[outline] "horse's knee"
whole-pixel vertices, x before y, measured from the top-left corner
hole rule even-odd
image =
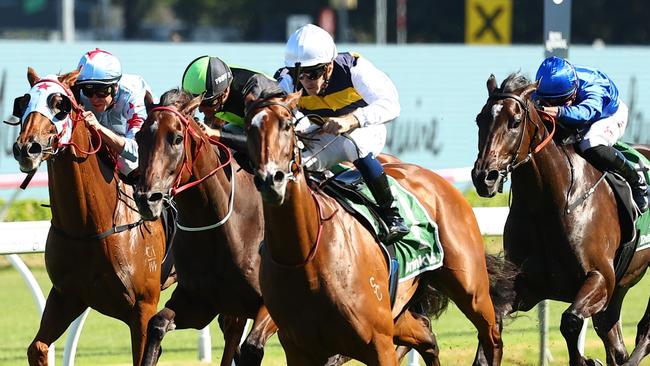
[[[160,342],[168,331],[175,329],[173,321],[169,320],[159,313],[155,315],[150,319],[149,324],[147,330],[147,338],[149,342],[154,341]]]
[[[584,319],[576,314],[570,311],[565,311],[562,315],[560,328],[562,335],[566,338],[570,336],[577,336],[583,327]]]
[[[38,341],[34,341],[28,348],[27,352],[28,360],[30,366],[40,366],[48,364],[48,353],[49,349],[48,345],[47,345],[42,342]]]

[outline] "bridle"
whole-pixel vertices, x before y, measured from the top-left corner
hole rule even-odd
[[[517,168],[529,162],[532,158],[532,156],[542,150],[552,139],[556,130],[556,119],[543,111],[537,109],[537,113],[545,114],[547,118],[552,124],[552,131],[533,149],[532,140],[525,158],[517,161],[526,131],[526,122],[530,121],[534,125],[535,129],[532,136],[533,141],[537,133],[540,128],[538,124],[533,122],[530,114],[532,110],[528,107],[531,103],[530,100],[525,100],[518,95],[513,93],[508,93],[498,92],[490,95],[487,101],[498,101],[506,99],[512,99],[516,101],[525,113],[521,124],[522,126],[517,147],[510,162],[506,165],[504,169],[498,170],[498,174],[502,177],[499,190],[502,191],[502,186],[507,180],[508,174],[512,172]]]
[[[190,135],[200,142],[192,155],[192,164],[196,161],[197,157],[204,145],[204,140],[192,125],[187,117],[174,108],[165,106],[159,106],[150,110],[149,114],[158,111],[169,112],[177,117],[185,127],[183,143],[183,148],[185,152],[181,168],[173,185],[170,191],[171,196],[175,196],[184,191],[201,183],[213,175],[219,170],[230,164],[232,159],[232,154],[228,148],[222,143],[214,139],[208,138],[208,142],[215,145],[226,154],[226,160],[219,164],[206,175],[191,182],[181,185],[182,176],[184,169],[191,177],[193,174],[193,166],[190,165],[188,155],[191,154],[191,142]]]

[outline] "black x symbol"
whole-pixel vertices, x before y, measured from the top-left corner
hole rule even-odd
[[[501,37],[500,35],[494,26],[494,22],[497,17],[502,13],[503,9],[502,7],[496,8],[492,14],[488,15],[483,7],[477,4],[475,7],[477,11],[481,17],[484,21],[484,25],[475,35],[475,39],[479,39],[483,36],[485,32],[490,31],[498,41],[501,41]]]

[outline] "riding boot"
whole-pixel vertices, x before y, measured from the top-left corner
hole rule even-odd
[[[378,206],[381,217],[388,227],[388,232],[383,240],[387,243],[392,243],[409,233],[409,229],[400,215],[397,207],[393,207],[394,199],[388,181],[386,174],[380,163],[371,154],[363,158],[355,160],[354,164],[361,173]]]
[[[630,185],[634,201],[641,213],[648,211],[648,187],[642,172],[638,172],[633,164],[627,160],[623,154],[613,147],[604,145],[598,145],[584,151],[583,156],[598,169],[602,171],[610,171],[621,175]]]

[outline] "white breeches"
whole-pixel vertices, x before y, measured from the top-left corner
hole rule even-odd
[[[589,148],[601,145],[611,146],[623,136],[628,122],[628,106],[621,101],[619,101],[619,106],[617,111],[611,116],[604,118],[593,123],[584,137],[582,141],[579,142],[578,147],[579,151],[584,151]]]

